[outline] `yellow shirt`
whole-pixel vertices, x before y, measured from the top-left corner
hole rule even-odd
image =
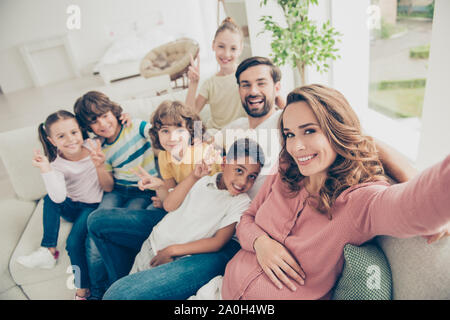
[[[173,178],[177,184],[179,183],[189,176],[189,175],[194,169],[196,163],[201,163],[204,156],[205,148],[209,145],[205,144],[194,146],[190,146],[186,151],[182,159],[178,161],[167,151],[161,151],[158,156],[158,162],[161,175],[164,180],[167,180]],[[209,175],[211,176],[218,172],[222,171],[221,168],[220,163],[214,163],[211,167],[211,171]]]

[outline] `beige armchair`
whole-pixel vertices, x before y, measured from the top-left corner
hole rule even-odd
[[[197,57],[199,50],[199,44],[194,40],[186,38],[182,38],[153,49],[142,59],[140,66],[140,70],[141,76],[148,78],[165,74],[169,74],[171,81],[175,82],[174,88],[187,88],[188,84],[187,77],[187,73],[190,62],[190,58],[191,54],[194,59]],[[182,80],[182,84],[180,87],[177,82],[180,78]]]

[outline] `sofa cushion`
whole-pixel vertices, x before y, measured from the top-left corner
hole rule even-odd
[[[132,118],[138,118],[149,122],[152,114],[161,103],[166,100],[178,100],[184,102],[186,98],[187,90],[178,90],[180,91],[175,91],[166,95],[151,97],[118,101],[117,102],[121,105],[125,112],[129,113]],[[200,116],[203,122],[206,124],[210,117],[210,111],[209,107],[205,106],[200,113]]]
[[[23,285],[22,289],[26,296],[31,300],[73,300],[75,295],[75,289],[72,289],[67,283],[70,278],[70,274],[68,273],[62,276],[55,277],[52,279],[38,283],[34,283]]]
[[[37,200],[43,197],[46,193],[44,184],[38,169],[32,166],[31,162],[33,154],[33,149],[38,149],[43,150],[38,138],[37,130],[38,124],[31,126],[6,132],[0,134],[0,154],[14,190],[18,197],[25,200]]]
[[[71,265],[70,260],[65,249],[65,242],[73,224],[61,219],[61,221],[57,248],[60,253],[56,267],[50,270],[44,269],[31,269],[23,266],[16,262],[17,256],[27,255],[40,247],[43,233],[43,199],[38,204],[15,249],[10,262],[10,270],[12,277],[17,284],[22,286],[24,285],[36,283],[64,276],[64,277],[68,278],[70,274],[66,274],[67,268]]]
[[[23,201],[12,198],[13,199],[5,199],[0,202],[0,232],[1,236],[0,255],[0,294],[8,290],[16,285],[10,274],[9,268],[9,262],[15,248],[36,206],[35,201]]]
[[[28,299],[23,292],[18,286],[15,286],[0,294],[0,300],[28,300]]]
[[[445,238],[431,244],[427,244],[426,240],[422,237],[418,237],[406,239],[398,239],[386,236],[375,237],[388,259],[392,270],[393,286],[393,297],[395,300],[426,299],[435,299],[450,300],[450,274],[449,270],[450,262],[450,238]]]
[[[342,274],[335,287],[333,298],[335,300],[388,300],[392,299],[392,282],[391,273],[388,261],[380,248],[375,244],[367,243],[358,247],[347,243],[344,247],[344,266]]]

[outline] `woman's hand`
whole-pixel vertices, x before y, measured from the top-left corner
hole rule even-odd
[[[195,64],[194,60],[191,53],[190,58],[190,65],[188,69],[188,78],[190,82],[198,83],[200,78],[200,59],[198,55],[197,60],[197,64]]]
[[[296,287],[292,281],[288,277],[288,276],[299,284],[304,286],[304,280],[306,276],[302,268],[283,245],[269,237],[264,235],[257,238],[254,243],[254,247],[257,259],[259,264],[265,273],[273,283],[276,286],[280,289],[285,285],[291,290],[295,291]]]
[[[156,190],[160,188],[164,185],[164,181],[157,177],[151,175],[140,166],[138,166],[138,170],[133,170],[134,173],[141,179],[138,183],[138,186],[141,191],[148,189],[152,190]]]
[[[427,238],[427,243],[430,244],[439,240],[446,237],[450,236],[450,223],[449,223],[443,227],[440,232],[436,233],[436,234],[427,236],[423,236],[426,240]]]
[[[175,246],[169,246],[157,252],[157,254],[150,262],[150,266],[154,267],[170,262],[174,260],[173,247]]]
[[[98,168],[104,165],[106,158],[103,152],[102,151],[100,141],[96,140],[88,139],[88,142],[90,146],[90,157],[96,168]]]
[[[35,149],[33,151],[32,165],[35,167],[39,168],[42,174],[43,173],[49,172],[51,171],[51,167],[48,159],[46,156],[41,154],[39,150]]]

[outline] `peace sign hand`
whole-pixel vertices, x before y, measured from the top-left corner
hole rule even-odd
[[[33,152],[32,165],[35,167],[39,168],[41,171],[41,173],[45,173],[51,171],[51,167],[48,158],[44,155],[42,155],[40,151],[38,149],[34,149]]]
[[[138,183],[138,186],[141,191],[148,189],[152,190],[156,190],[160,188],[164,185],[164,181],[157,177],[151,175],[140,166],[138,166],[138,170],[134,169],[131,170],[141,179]]]
[[[191,53],[190,56],[190,65],[188,69],[188,77],[189,81],[194,83],[198,83],[200,78],[200,58],[198,55],[197,60],[197,64],[195,64],[195,63]]]
[[[196,179],[199,179],[207,175],[211,172],[211,165],[209,165],[204,161],[203,160],[201,164],[196,164],[194,169],[193,174]]]
[[[98,139],[93,140],[88,138],[88,142],[90,146],[90,157],[96,168],[98,168],[104,165],[106,157],[105,156],[101,149],[101,145]]]

